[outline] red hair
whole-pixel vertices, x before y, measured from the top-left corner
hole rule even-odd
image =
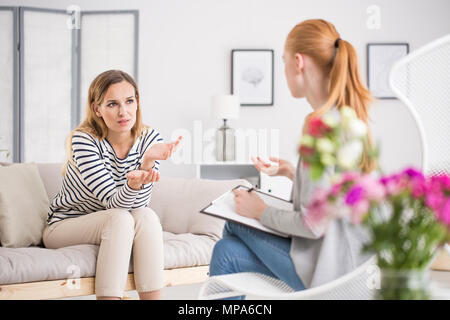
[[[288,35],[285,46],[286,51],[291,54],[299,53],[307,55],[316,63],[329,78],[328,90],[329,89],[327,102],[322,106],[308,115],[305,120],[304,133],[311,118],[319,117],[326,113],[335,105],[338,109],[345,105],[355,110],[357,117],[366,123],[368,127],[368,140],[370,145],[373,145],[368,123],[369,119],[369,107],[373,99],[369,91],[362,82],[359,74],[357,53],[353,46],[347,41],[341,39],[339,34],[333,24],[321,19],[316,19],[312,20],[307,20],[295,26]],[[365,151],[361,164],[361,169],[365,172],[371,172],[375,167],[375,162],[369,158]]]

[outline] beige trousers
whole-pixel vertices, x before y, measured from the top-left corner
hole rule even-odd
[[[94,244],[99,245],[95,281],[95,292],[98,297],[109,296],[122,298],[125,289],[131,254],[133,263],[135,284],[137,292],[146,292],[161,289],[164,285],[163,271],[164,267],[164,260],[162,228],[158,217],[155,212],[148,208],[140,208],[140,209],[128,211],[124,209],[111,209],[88,214],[74,218],[68,218],[46,227],[43,234],[43,241],[46,248],[57,248],[81,244]]]

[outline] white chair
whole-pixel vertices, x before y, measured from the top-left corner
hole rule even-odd
[[[422,164],[425,174],[450,173],[450,55],[450,34],[434,41],[411,53],[394,64],[389,75],[390,87],[398,98],[408,107],[418,126],[421,139],[422,151]]]
[[[389,84],[394,93],[409,109],[418,126],[422,147],[422,166],[425,174],[450,173],[450,33],[422,47],[396,62],[391,69],[389,77]],[[445,244],[445,249],[450,256],[450,244]]]
[[[318,299],[325,300],[368,300],[373,298],[375,288],[379,288],[380,275],[378,267],[376,265],[376,258],[372,257],[366,262],[351,272],[333,281],[317,287],[300,291],[294,291],[282,281],[259,273],[246,272],[210,277],[210,279],[203,284],[199,292],[199,299],[219,299],[238,296],[245,295],[247,299],[280,299],[293,300],[291,299],[314,300]]]
[[[450,34],[421,48],[398,61],[391,70],[389,80],[390,86],[396,95],[410,110],[419,128],[423,151],[422,167],[426,174],[435,173],[450,172],[450,45]],[[329,283],[313,288],[295,292],[282,281],[257,273],[237,273],[212,277],[202,285],[199,294],[199,299],[217,299],[245,295],[249,298],[269,299],[371,299],[374,295],[374,290],[378,284],[373,282],[379,281],[379,274],[374,257],[350,273]],[[447,244],[446,248],[450,255],[450,248]]]

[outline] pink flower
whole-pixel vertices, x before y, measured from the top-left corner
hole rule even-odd
[[[447,200],[438,214],[437,218],[449,227],[450,227],[450,199],[447,199]]]
[[[359,201],[354,207],[353,205],[352,216],[352,222],[355,224],[359,224],[361,223],[364,216],[368,213],[370,206],[370,202],[364,199],[365,200]]]
[[[437,219],[442,223],[446,225],[450,228],[450,175],[446,174],[441,175],[431,176],[428,180],[426,191],[425,199],[425,203],[430,209],[434,211]]]
[[[436,192],[436,193],[431,192],[427,194],[425,200],[425,204],[434,211],[437,213],[444,204],[445,200],[445,198],[442,193],[440,193]]]
[[[416,169],[411,167],[406,169],[402,172],[402,175],[405,175],[413,179],[425,180],[425,178],[422,172]]]
[[[364,195],[364,190],[360,185],[356,185],[352,187],[348,192],[345,199],[345,203],[352,206],[359,202],[359,201],[363,199]]]
[[[315,191],[312,199],[315,201],[323,202],[327,200],[328,193],[327,190],[326,190],[322,188],[317,188]]]
[[[369,175],[365,175],[360,179],[358,183],[364,188],[366,195],[367,199],[372,201],[379,202],[383,200],[384,200],[385,194],[385,190],[383,186],[378,180],[374,178]]]
[[[342,188],[342,184],[340,183],[338,183],[333,185],[330,191],[330,195],[332,196],[336,196],[339,195],[340,192]]]
[[[413,181],[411,183],[411,193],[414,198],[420,198],[424,196],[427,190],[426,182],[418,179],[413,179]]]
[[[383,177],[380,181],[385,187],[385,188],[387,195],[392,195],[394,196],[399,194],[404,189],[407,184],[407,182],[405,178],[400,176],[401,175],[393,175],[389,177]]]
[[[356,180],[360,175],[358,172],[348,171],[347,171],[343,173],[343,175],[341,183],[343,184],[347,182]]]
[[[440,190],[444,192],[450,192],[450,175],[438,175],[430,177],[428,185],[428,188],[434,191],[439,190]]]
[[[323,189],[320,188],[316,189],[310,202],[307,207],[308,214],[308,218],[314,223],[320,223],[329,213],[329,209],[327,201],[328,193]]]
[[[443,187],[444,190],[448,192],[450,191],[450,175],[441,175],[440,182]]]

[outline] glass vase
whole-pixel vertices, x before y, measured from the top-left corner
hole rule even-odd
[[[380,289],[376,291],[376,300],[427,300],[431,299],[430,292],[430,278],[428,270],[419,270],[415,269],[409,270],[381,269],[381,280]]]

